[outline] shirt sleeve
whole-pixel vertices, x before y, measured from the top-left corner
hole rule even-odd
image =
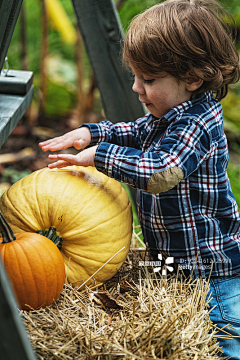
[[[178,184],[182,179],[187,177],[198,168],[204,159],[208,157],[213,149],[210,133],[205,125],[193,120],[186,119],[177,121],[169,126],[167,133],[163,140],[157,136],[150,146],[144,152],[139,149],[132,148],[118,143],[113,144],[105,141],[99,143],[96,151],[95,160],[95,165],[97,169],[119,181],[126,183],[136,188],[155,193],[166,191]]]
[[[102,142],[112,143],[121,146],[125,146],[139,149],[138,148],[141,146],[141,129],[145,123],[145,116],[133,122],[126,123],[122,122],[114,124],[109,121],[103,121],[99,123],[95,124],[88,123],[81,125],[88,127],[91,133],[91,141],[90,146],[96,145]]]

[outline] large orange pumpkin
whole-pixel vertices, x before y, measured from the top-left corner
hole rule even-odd
[[[18,300],[20,308],[24,310],[36,309],[41,307],[43,308],[53,303],[54,300],[57,300],[63,288],[65,277],[65,271],[64,262],[61,254],[56,245],[49,239],[41,235],[34,233],[22,233],[14,235],[12,229],[7,224],[0,211],[0,226],[3,237],[0,240],[0,255],[3,263],[13,287],[13,289]]]
[[[54,237],[56,242],[62,241],[61,251],[66,267],[66,275],[69,282],[77,286],[83,285],[86,281],[94,283],[102,283],[109,279],[118,271],[125,259],[129,250],[132,231],[132,207],[127,194],[120,183],[110,178],[98,171],[93,167],[82,167],[73,166],[62,169],[56,169],[52,170],[45,168],[28,175],[10,187],[0,199],[0,209],[15,233],[28,232],[39,232],[50,237]]]

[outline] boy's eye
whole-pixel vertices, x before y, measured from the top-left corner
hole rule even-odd
[[[146,84],[150,84],[154,82],[156,80],[154,79],[144,79],[143,77],[143,82]]]

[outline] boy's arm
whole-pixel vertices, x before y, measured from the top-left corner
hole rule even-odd
[[[126,146],[136,148],[140,148],[141,144],[140,135],[141,131],[145,124],[147,115],[145,117],[141,118],[133,122],[126,123],[122,122],[120,123],[114,124],[109,121],[103,121],[99,123],[88,123],[84,124],[79,128],[86,127],[90,130],[91,136],[91,141],[90,145],[96,145],[101,142],[105,142],[114,144],[122,146]]]
[[[98,124],[84,124],[80,127],[61,136],[39,143],[39,145],[43,151],[54,151],[63,150],[69,147],[73,146],[78,150],[85,149],[76,155],[66,154],[49,154],[49,159],[56,162],[49,164],[49,168],[60,168],[72,165],[91,166],[95,166],[94,159],[97,146],[93,146],[104,140],[118,144],[122,146],[139,146],[139,124],[144,128],[145,121],[145,117],[139,119],[134,123],[123,123],[113,124],[108,121],[103,121]]]
[[[132,186],[153,193],[165,192],[177,185],[182,179],[187,177],[199,167],[202,162],[211,152],[211,140],[210,135],[206,128],[193,120],[178,122],[174,125],[166,138],[162,141],[160,145],[151,151],[147,151],[143,152],[140,150],[120,146],[103,142],[99,144],[96,150],[94,162],[97,169],[107,175]]]
[[[139,119],[135,122],[130,123],[120,123],[114,124],[109,121],[103,121],[97,124],[93,123],[88,123],[84,124],[77,129],[71,131],[61,136],[50,139],[39,143],[39,145],[43,151],[54,151],[63,150],[73,146],[78,150],[86,148],[87,146],[91,146],[96,145],[103,141],[116,144],[123,146],[139,147],[139,128],[144,126],[146,119],[144,117]]]
[[[94,138],[98,145],[92,146],[76,155],[65,154],[53,155],[49,155],[50,159],[58,161],[48,166],[50,167],[62,167],[75,164],[84,166],[95,165],[98,170],[117,180],[128,184],[134,187],[153,193],[165,192],[177,185],[182,179],[187,177],[199,167],[201,163],[211,152],[211,138],[210,133],[206,130],[207,126],[202,125],[197,121],[193,119],[187,119],[175,122],[171,127],[168,136],[157,145],[151,147],[151,151],[143,151],[130,147],[104,142],[98,143],[101,137],[93,135],[90,145],[94,144]],[[106,135],[101,138],[110,140]],[[97,130],[98,125],[95,125]]]

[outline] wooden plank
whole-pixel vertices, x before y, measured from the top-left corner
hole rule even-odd
[[[17,302],[8,278],[2,264],[1,259],[0,260],[0,335],[0,360],[35,360],[36,358],[33,351],[29,340],[26,333],[25,328],[20,317],[19,312],[17,309]]]
[[[107,118],[114,123],[122,121],[126,122],[133,121],[144,115],[144,110],[142,105],[138,99],[138,95],[132,91],[132,83],[131,74],[122,66],[120,53],[121,51],[121,43],[123,40],[123,33],[114,2],[111,0],[72,0],[73,5],[77,18],[79,27],[94,74],[100,92],[105,113]]]
[[[0,25],[0,70],[1,72],[5,59],[9,46],[15,26],[21,9],[22,4],[22,0],[1,0],[0,3],[0,14],[1,18]]]
[[[30,105],[32,100],[33,92],[33,87],[32,85],[28,93],[24,96],[4,94],[0,94],[0,147],[2,146],[11,133]]]
[[[0,335],[1,333],[0,342],[0,360],[10,360],[14,359],[19,360],[35,360],[36,358],[34,354],[29,340],[17,309],[17,302],[8,278],[5,272],[0,258]],[[0,94],[0,147],[1,147],[17,124],[31,103],[33,94],[33,87],[32,85],[26,96]]]

